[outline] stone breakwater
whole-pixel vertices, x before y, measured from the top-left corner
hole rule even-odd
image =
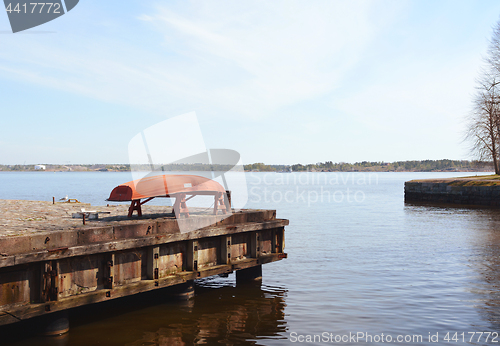
[[[438,180],[416,180],[405,182],[405,203],[430,203],[477,206],[500,207],[500,180],[493,180],[479,179],[475,177],[473,178],[461,178]]]

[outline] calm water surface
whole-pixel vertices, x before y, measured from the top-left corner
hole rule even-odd
[[[92,309],[75,310],[70,333],[57,339],[32,337],[8,343],[14,345],[274,345],[303,344],[328,344],[318,336],[327,335],[331,344],[335,344],[486,345],[500,344],[500,337],[486,341],[486,334],[480,337],[479,332],[500,332],[500,211],[488,209],[445,208],[404,204],[404,182],[412,179],[471,175],[459,173],[290,173],[248,173],[247,178],[249,197],[248,208],[276,208],[278,217],[290,219],[290,224],[286,229],[286,250],[289,259],[263,266],[263,281],[261,286],[236,286],[234,276],[212,278],[198,282],[196,298],[186,303],[173,303],[157,293],[123,301],[101,304]],[[67,195],[95,205],[103,205],[113,186],[131,179],[129,173],[37,173],[0,173],[0,198],[46,200]],[[355,333],[361,337],[355,341],[345,338]],[[406,337],[408,342],[397,342],[397,336]],[[306,342],[314,336],[322,342]],[[448,332],[450,337],[449,343],[444,338]],[[451,339],[456,332],[458,340]]]

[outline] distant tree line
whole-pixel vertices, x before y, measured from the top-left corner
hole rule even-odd
[[[34,165],[0,165],[0,171],[99,171],[103,172],[108,171],[131,171],[131,165],[129,164],[74,164],[62,165],[56,164],[44,164],[45,169],[36,169]],[[148,164],[134,165],[132,167],[135,171],[162,171],[166,172],[199,171],[228,171],[234,167],[230,165],[213,165],[197,163],[192,164],[178,164],[156,165],[152,167]]]
[[[389,163],[383,162],[372,162],[366,161],[351,163],[326,161],[313,164],[273,165],[269,165],[262,163],[256,163],[244,165],[244,171],[275,172],[354,172],[372,171],[385,172],[400,172],[404,171],[421,172],[444,171],[493,171],[493,162],[485,161],[451,160],[445,158],[443,160],[399,161]],[[130,165],[126,164],[102,164],[80,165],[50,165],[45,165],[47,171],[130,171]],[[234,167],[227,165],[186,164],[168,164],[170,165],[157,166],[153,167],[155,171],[176,172],[215,171],[227,171]],[[35,165],[0,165],[0,171],[35,171]],[[132,167],[136,170],[149,171],[151,169],[150,165],[140,165]]]
[[[283,165],[269,165],[262,163],[254,163],[252,164],[244,165],[244,170],[247,171],[253,171],[270,172],[270,171],[274,172],[279,170],[281,169],[282,170],[286,167]]]
[[[245,165],[245,171],[286,171],[290,169],[295,172],[313,171],[326,172],[341,172],[364,171],[391,171],[395,172],[400,171],[414,171],[418,172],[441,171],[482,171],[493,170],[493,162],[460,160],[454,160],[442,159],[444,160],[399,161],[390,163],[382,162],[373,162],[365,161],[353,163],[344,163],[346,162],[335,163],[329,161],[306,165],[300,164],[294,164],[290,166],[280,165],[267,165],[260,163]]]

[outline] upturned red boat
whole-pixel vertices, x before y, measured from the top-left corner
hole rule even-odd
[[[213,180],[201,176],[191,175],[155,175],[132,181],[119,185],[112,190],[107,201],[113,201],[117,202],[132,201],[129,210],[128,217],[132,217],[134,210],[137,210],[138,216],[142,216],[141,206],[154,198],[159,197],[175,198],[174,211],[176,216],[189,216],[189,211],[186,202],[197,195],[214,195],[214,207],[213,211],[215,215],[220,211],[225,215],[230,209],[230,205],[227,194],[222,185]]]

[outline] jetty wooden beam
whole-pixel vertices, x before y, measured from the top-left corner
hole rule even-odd
[[[289,220],[277,219],[275,210],[244,210],[227,217],[193,212],[188,219],[175,219],[169,210],[165,211],[153,206],[143,207],[143,218],[130,220],[111,211],[111,216],[95,220],[87,220],[85,225],[68,217],[72,210],[65,210],[56,204],[48,217],[33,216],[33,201],[28,201],[24,216],[19,210],[17,223],[0,222],[0,325],[7,324],[72,308],[184,283],[200,278],[246,269],[286,258],[284,251],[284,229]],[[208,219],[211,225],[185,233],[180,232],[179,223],[189,222],[191,226],[206,224]],[[41,202],[40,212],[49,207]],[[55,210],[60,210],[59,221],[55,214]],[[64,206],[71,209],[76,206]]]

